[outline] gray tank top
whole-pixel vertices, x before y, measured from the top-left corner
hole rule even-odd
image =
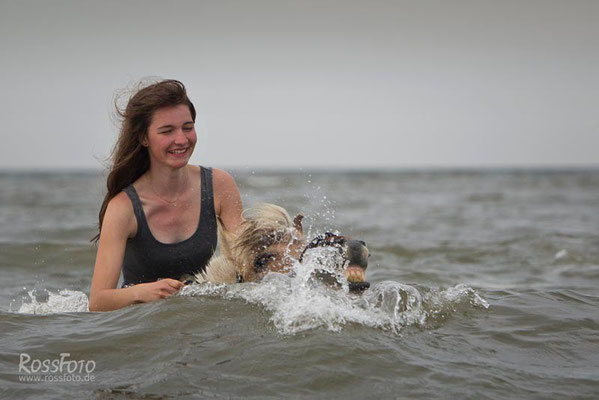
[[[217,228],[214,204],[212,177],[212,169],[201,167],[201,205],[200,216],[197,229],[191,237],[180,242],[169,244],[160,242],[152,235],[139,197],[134,187],[130,185],[123,190],[131,200],[137,222],[137,232],[135,236],[127,241],[122,269],[124,282],[122,286],[155,281],[161,278],[179,279],[183,274],[194,274],[205,269],[208,262],[214,253],[217,243]]]

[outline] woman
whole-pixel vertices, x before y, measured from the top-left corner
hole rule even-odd
[[[216,218],[220,219],[224,229],[235,233],[241,221],[242,206],[239,192],[232,177],[224,171],[187,165],[196,143],[195,121],[196,113],[182,83],[174,80],[165,80],[143,88],[132,96],[123,112],[119,112],[123,118],[120,134],[112,155],[112,167],[107,179],[108,191],[104,199],[99,216],[98,250],[90,292],[89,311],[105,311],[118,309],[134,303],[147,302],[165,298],[177,292],[183,285],[178,279],[184,274],[190,274],[204,269],[216,246]],[[123,289],[116,286],[122,269],[124,280]]]

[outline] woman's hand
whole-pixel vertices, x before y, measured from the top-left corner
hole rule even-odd
[[[168,278],[166,279],[162,279],[155,282],[139,284],[134,286],[131,288],[134,292],[134,297],[136,302],[149,302],[169,297],[178,292],[184,285],[182,282]]]

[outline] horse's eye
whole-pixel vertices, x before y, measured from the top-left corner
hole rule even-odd
[[[258,256],[255,261],[254,268],[256,272],[261,272],[266,268],[267,264],[275,258],[275,255],[271,253],[266,253]]]

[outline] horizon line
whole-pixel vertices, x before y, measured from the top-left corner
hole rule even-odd
[[[405,166],[324,166],[320,165],[312,166],[219,166],[217,168],[228,171],[241,172],[320,172],[400,172],[437,171],[441,172],[460,171],[599,171],[599,163],[589,164],[548,164],[526,165],[522,164],[472,165],[427,165]],[[68,167],[64,166],[44,167],[9,167],[1,166],[0,173],[100,173],[107,172],[107,168],[89,167]]]

